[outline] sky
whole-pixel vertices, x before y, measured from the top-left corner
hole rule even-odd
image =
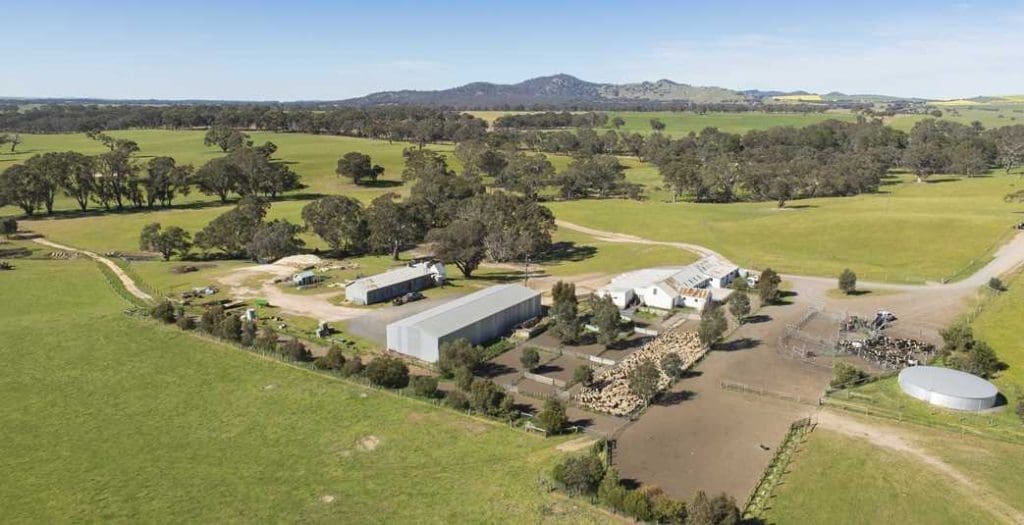
[[[980,2],[875,1],[843,2],[635,1],[631,2],[528,0],[508,1],[266,1],[261,0],[105,1],[0,0],[0,96],[253,100],[337,100],[385,90],[447,88],[475,81],[510,83],[562,72],[593,82],[627,83],[666,78],[683,83],[741,89],[803,90],[819,93],[833,91],[941,98],[1024,93],[1024,0]]]

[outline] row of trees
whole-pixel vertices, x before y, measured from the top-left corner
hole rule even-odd
[[[402,106],[362,108],[344,108],[328,107],[316,109],[275,105],[220,105],[212,104],[180,105],[105,105],[47,104],[25,111],[0,111],[0,130],[33,133],[59,133],[138,128],[157,128],[186,129],[218,126],[226,128],[341,135],[390,140],[408,141],[422,144],[439,141],[462,141],[483,136],[487,129],[487,122],[467,114],[448,110]]]
[[[101,132],[89,132],[89,136],[105,145],[109,151],[93,156],[71,151],[34,155],[23,163],[10,166],[0,174],[0,202],[18,205],[28,216],[43,208],[47,214],[53,213],[56,196],[63,194],[75,200],[81,211],[87,210],[90,204],[96,204],[107,210],[116,209],[171,206],[176,198],[189,194],[194,187],[204,194],[217,196],[225,203],[231,195],[273,197],[300,187],[299,178],[286,164],[271,159],[277,147],[270,142],[254,147],[245,135],[230,129],[221,143],[228,155],[210,161],[197,170],[190,165],[180,165],[172,157],[164,156],[153,157],[144,164],[135,157],[141,148],[132,140],[114,138]]]
[[[603,127],[609,123],[608,113],[596,112],[576,113],[567,111],[549,112],[503,115],[494,120],[493,125],[494,129],[540,129],[598,127]],[[625,122],[616,124],[616,129]],[[613,123],[621,122],[621,118]]]
[[[605,444],[600,443],[587,454],[567,457],[554,467],[552,477],[559,487],[572,495],[589,497],[592,501],[642,522],[695,525],[738,525],[741,521],[741,513],[734,499],[724,494],[709,498],[703,491],[697,491],[689,502],[674,500],[656,486],[644,486],[632,489],[623,484],[616,469],[605,465],[601,457]]]

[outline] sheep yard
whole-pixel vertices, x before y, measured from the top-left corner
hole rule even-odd
[[[0,380],[7,401],[0,410],[0,469],[6,473],[0,496],[5,522],[157,522],[169,519],[191,522],[301,521],[306,522],[606,522],[608,518],[587,505],[543,490],[537,484],[560,454],[555,448],[564,439],[546,440],[494,423],[314,374],[123,314],[127,305],[114,294],[93,262],[82,259],[51,261],[38,249],[32,258],[18,259],[0,291],[0,338],[6,362]]]

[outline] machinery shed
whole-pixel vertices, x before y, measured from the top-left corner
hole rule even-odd
[[[540,293],[520,285],[513,284],[490,287],[449,302],[431,309],[392,323],[387,326],[387,348],[431,363],[438,361],[440,346],[447,342],[465,338],[473,344],[480,344],[494,339],[506,333],[518,324],[542,314]]]
[[[422,262],[391,270],[375,275],[354,280],[345,287],[346,300],[354,304],[367,305],[386,301],[411,292],[416,292],[445,283],[446,275],[444,265],[438,262]]]
[[[998,396],[998,389],[990,382],[980,377],[964,372],[952,369],[929,366],[914,366],[903,369],[899,374],[898,381],[903,392],[915,398],[940,407],[966,411],[978,411],[992,408],[996,403]]]

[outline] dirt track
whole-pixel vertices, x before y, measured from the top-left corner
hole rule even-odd
[[[888,448],[911,456],[941,474],[973,496],[1005,523],[1016,524],[1024,524],[1024,514],[1007,504],[981,484],[917,444],[909,433],[899,428],[873,421],[870,425],[863,421],[823,408],[816,417],[817,425],[823,428],[868,441],[877,446]]]
[[[154,299],[150,295],[141,290],[131,278],[118,266],[112,261],[93,252],[70,247],[49,241],[42,238],[34,238],[33,241],[42,245],[59,250],[74,252],[80,253],[97,261],[111,269],[125,287],[130,294],[145,301],[151,301]]]

